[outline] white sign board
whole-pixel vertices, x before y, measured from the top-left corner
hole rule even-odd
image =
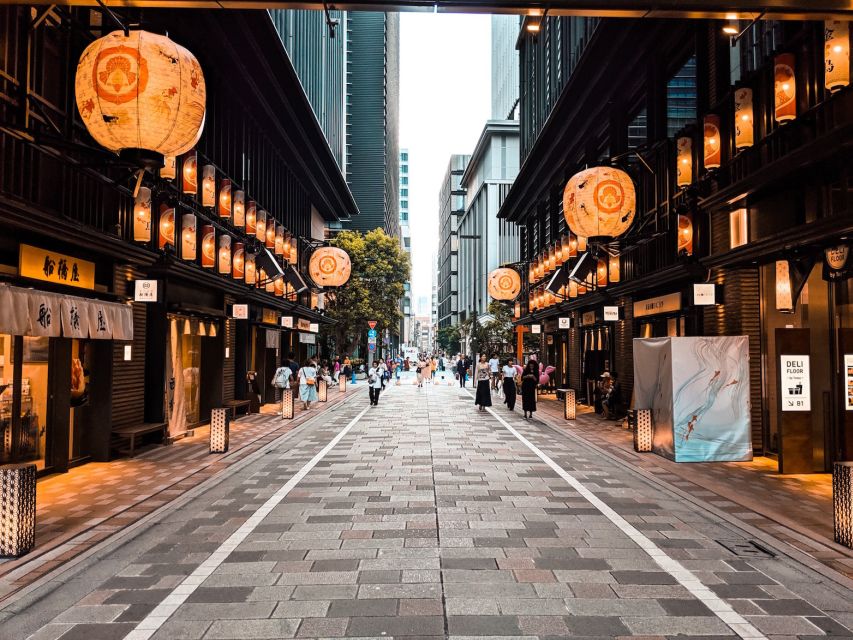
[[[537,324],[533,324],[535,325],[531,325],[531,333],[534,334],[541,334],[541,325]]]
[[[158,296],[158,280],[135,280],[135,286],[134,301],[139,302],[157,302]]]
[[[716,304],[716,291],[714,283],[694,283],[693,288],[693,304],[697,306],[707,306]]]
[[[292,329],[294,326],[294,320],[293,316],[282,316],[280,320],[281,326],[285,328]]]
[[[310,332],[315,333],[319,332],[319,324],[317,323],[310,323]]]
[[[306,344],[316,344],[316,335],[309,333],[299,333],[299,342]]]
[[[559,317],[558,320],[558,329],[571,329],[571,317]]]
[[[810,357],[806,355],[780,355],[781,391],[782,411],[811,411],[810,394]]]
[[[232,308],[232,315],[234,319],[248,319],[248,304],[234,304]]]
[[[131,361],[132,359],[132,345],[124,345],[124,361]]]
[[[604,321],[619,321],[619,306],[603,306],[603,317]]]
[[[846,383],[845,388],[845,395],[846,399],[845,404],[846,411],[853,411],[853,354],[844,354],[845,380]]]

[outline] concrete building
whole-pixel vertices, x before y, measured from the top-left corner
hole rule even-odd
[[[439,328],[456,325],[459,321],[458,282],[458,261],[459,241],[457,233],[458,220],[464,211],[465,202],[464,191],[460,187],[460,180],[470,159],[470,155],[461,155],[453,154],[450,159],[442,184],[439,196],[439,251],[438,255],[437,324]]]
[[[401,149],[399,156],[399,219],[401,248],[411,257],[411,239],[409,221],[409,149]],[[400,308],[402,315],[400,333],[402,344],[409,344],[411,337],[411,317],[414,312],[412,305],[411,280],[404,282],[405,289]]]
[[[513,15],[492,15],[491,20],[491,118],[496,120],[511,119],[516,119],[519,94],[519,59],[516,44],[520,23],[520,17]]]
[[[520,234],[517,226],[497,217],[498,212],[519,171],[518,122],[490,120],[486,124],[460,182],[461,188],[466,190],[465,209],[458,224],[459,250],[459,315],[461,320],[486,314],[490,300],[487,291],[487,276],[490,271],[505,263],[519,260]]]

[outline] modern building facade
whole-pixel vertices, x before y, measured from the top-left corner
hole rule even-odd
[[[177,158],[175,175],[145,171],[138,201],[134,201],[135,172],[89,137],[75,103],[74,83],[60,74],[98,34],[103,15],[87,8],[53,7],[33,26],[30,6],[11,5],[0,8],[0,41],[20,44],[0,59],[3,129],[0,192],[0,437],[0,462],[35,462],[42,473],[58,472],[88,460],[108,461],[121,434],[142,427],[142,439],[176,438],[209,419],[212,408],[243,402],[256,410],[258,401],[276,401],[271,375],[289,350],[303,357],[314,353],[315,329],[328,320],[314,311],[309,291],[298,295],[278,281],[265,283],[258,278],[262,269],[272,274],[272,262],[305,271],[308,247],[301,240],[286,260],[276,244],[236,219],[230,208],[240,190],[273,229],[307,239],[323,235],[326,226],[358,211],[267,12],[248,11],[212,12],[122,10],[127,23],[152,24],[195,54],[206,80],[207,121],[195,149]],[[212,176],[217,208],[205,206],[202,175]],[[34,101],[15,102],[24,87]]]
[[[358,157],[358,162],[347,162],[345,172],[348,183],[362,215],[345,224],[345,228],[369,231],[378,228],[395,237],[400,237],[399,198],[399,13],[353,12],[347,17],[346,96],[346,140],[347,156]]]
[[[409,221],[409,149],[401,149],[399,156],[399,219],[401,248],[411,257],[411,237]],[[404,295],[401,301],[401,311],[402,315],[400,333],[402,344],[409,344],[411,329],[411,316],[413,316],[411,281],[409,280],[404,283]]]
[[[487,290],[487,278],[490,271],[504,264],[519,260],[520,233],[516,225],[498,217],[498,213],[518,172],[518,121],[490,120],[486,124],[464,172],[460,178],[460,188],[466,191],[464,212],[460,217],[458,225],[459,255],[459,320],[483,316],[487,312],[490,299]]]
[[[836,64],[825,65],[825,39],[836,30],[830,22],[760,21],[748,27],[734,48],[717,21],[592,20],[548,17],[536,39],[522,32],[520,37],[522,170],[505,200],[499,216],[520,226],[522,258],[534,262],[559,251],[570,267],[583,254],[565,221],[562,206],[563,189],[570,177],[585,167],[611,163],[628,172],[636,188],[637,208],[633,226],[609,248],[617,255],[597,273],[594,287],[569,287],[567,300],[549,298],[542,287],[555,269],[551,266],[533,277],[519,303],[520,326],[540,325],[539,357],[557,368],[557,385],[575,388],[578,396],[592,403],[596,381],[604,371],[619,374],[626,403],[633,387],[633,339],[646,337],[747,335],[753,451],[775,458],[785,474],[828,470],[832,462],[853,456],[853,425],[847,367],[853,330],[853,287],[845,264],[852,228],[853,98],[848,72],[839,78]],[[782,399],[790,392],[779,369],[786,353],[809,356],[803,390],[810,412],[789,411]],[[558,329],[558,318],[570,318],[571,329]],[[629,59],[615,53],[629,49],[635,54]],[[604,306],[619,308],[604,318]]]
[[[459,288],[458,255],[459,250],[458,221],[465,210],[465,190],[460,187],[461,178],[470,159],[468,155],[455,155],[451,156],[442,184],[439,196],[439,243],[437,277],[437,326],[440,328],[457,325],[459,321],[459,305],[458,292]]]
[[[519,74],[518,53],[516,46],[520,22],[519,16],[513,15],[492,15],[491,20],[491,118],[497,120],[516,119],[519,94]]]

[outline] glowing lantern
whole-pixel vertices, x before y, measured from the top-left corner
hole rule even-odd
[[[721,164],[721,145],[720,122],[719,116],[712,114],[704,116],[703,153],[703,165],[706,170],[710,170],[719,168]]]
[[[577,298],[578,294],[578,283],[573,280],[569,280],[569,298]]]
[[[267,216],[267,212],[262,209],[256,213],[256,230],[255,234],[257,239],[262,242],[265,242],[266,238]]]
[[[606,287],[608,282],[607,283],[608,267],[607,262],[603,259],[597,259],[596,276],[596,283],[598,287]]]
[[[528,304],[529,312],[533,313],[536,309],[535,300],[535,295],[533,291],[531,291],[528,296]]]
[[[175,156],[166,156],[164,159],[164,165],[159,172],[161,178],[164,179],[174,180],[176,177],[176,169],[177,161]]]
[[[292,238],[290,233],[284,232],[282,242],[282,255],[288,257],[290,256],[291,250]]]
[[[777,122],[782,123],[795,119],[797,114],[796,105],[796,97],[795,58],[793,54],[785,53],[776,56],[774,68],[774,117]]]
[[[521,314],[521,303],[517,302],[516,302],[514,306],[514,318],[516,319],[520,318]]]
[[[143,186],[139,188],[137,195],[134,200],[133,215],[133,229],[134,241],[139,242],[149,242],[151,239],[151,209],[152,205],[150,188]]]
[[[692,169],[693,164],[692,153],[692,138],[684,136],[677,139],[677,186],[682,187],[688,186],[693,182]]]
[[[291,244],[289,260],[288,261],[292,264],[296,264],[298,261],[298,248],[296,239],[292,239]]]
[[[231,180],[227,179],[223,179],[220,184],[219,199],[219,216],[222,218],[231,218],[232,198],[231,191],[232,187]]]
[[[688,214],[680,214],[678,217],[678,239],[677,252],[679,255],[683,253],[687,255],[692,255],[693,251],[693,228],[691,216]]]
[[[753,101],[753,94],[751,89],[743,87],[736,90],[734,96],[735,134],[735,145],[738,150],[753,146],[754,136]]]
[[[614,256],[610,256],[608,263],[608,278],[610,283],[619,283],[621,276],[620,263],[620,259],[618,255]]]
[[[265,271],[261,268],[261,281],[263,282],[265,281],[264,287],[266,292],[275,294],[275,280],[269,280],[267,275]]]
[[[215,167],[212,165],[206,165],[203,167],[202,190],[202,206],[211,208],[214,207],[215,201]]]
[[[243,190],[237,190],[233,192],[232,202],[233,200],[233,224],[237,227],[245,227],[245,196]]]
[[[577,250],[580,252],[585,252],[587,249],[587,238],[583,236],[578,236]]]
[[[244,279],[245,283],[251,286],[255,286],[257,279],[255,259],[255,255],[246,253],[244,256]]]
[[[274,249],[275,255],[283,256],[284,252],[284,227],[278,224],[275,229]]]
[[[196,236],[197,232],[196,221],[196,216],[190,213],[182,215],[182,227],[181,234],[182,238],[181,253],[181,258],[185,260],[196,260]]]
[[[791,278],[790,275],[789,264],[787,260],[780,260],[775,262],[776,270],[775,293],[775,304],[778,311],[785,313],[793,313],[794,309]]]
[[[269,214],[267,221],[265,232],[265,246],[270,249],[275,249],[276,245],[276,239],[277,235],[276,228],[276,223],[273,217]]]
[[[521,290],[521,277],[516,270],[509,268],[499,268],[490,272],[487,281],[487,288],[489,296],[496,300],[512,300],[516,298]]]
[[[182,165],[182,193],[194,195],[197,193],[198,185],[197,160],[197,153],[193,150],[184,157]]]
[[[216,244],[215,237],[215,228],[211,225],[204,225],[202,228],[202,248],[201,263],[203,268],[214,268],[216,258],[215,251]]]
[[[232,259],[232,278],[237,279],[244,279],[244,244],[239,242],[234,244],[234,249]]]
[[[831,91],[839,90],[850,83],[850,49],[849,26],[847,22],[841,21],[825,21],[825,87]]]
[[[568,257],[571,258],[577,257],[578,251],[578,239],[576,235],[570,233],[569,237],[568,246]]]
[[[255,235],[256,233],[257,216],[256,203],[250,200],[246,206],[245,223],[245,231],[247,235]]]
[[[549,271],[554,271],[559,266],[556,259],[556,252],[555,245],[551,245],[551,246],[548,250]]]
[[[618,237],[630,227],[635,214],[635,189],[631,178],[622,170],[610,167],[596,167],[576,173],[566,184],[563,198],[565,219],[572,231],[581,237]]]
[[[322,247],[315,250],[311,255],[308,268],[309,274],[314,283],[322,287],[338,287],[343,285],[349,280],[351,272],[351,263],[349,255],[343,250],[335,247]]]
[[[558,239],[555,244],[555,258],[557,266],[561,266],[565,261],[563,254],[563,246],[562,239]]]
[[[219,237],[218,267],[218,271],[220,274],[227,275],[231,272],[231,264],[232,260],[231,249],[231,236],[224,234]]]
[[[284,282],[283,278],[277,278],[274,282],[274,292],[277,297],[283,297],[285,292],[284,289]]]
[[[163,164],[163,157],[183,154],[193,147],[200,137],[205,117],[206,88],[203,73],[197,60],[189,51],[164,36],[135,29],[126,35],[123,31],[115,31],[91,43],[82,54],[76,71],[75,88],[77,106],[87,130],[97,142],[109,150],[159,165]]]
[[[159,233],[158,240],[158,248],[162,250],[168,245],[175,246],[175,209],[164,203],[160,205]]]
[[[528,269],[528,282],[531,283],[535,281],[535,262],[530,262]]]

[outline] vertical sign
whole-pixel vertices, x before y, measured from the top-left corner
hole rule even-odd
[[[845,399],[846,397],[845,407],[847,411],[853,411],[853,354],[844,354],[845,380],[846,383],[845,388]]]
[[[780,396],[782,401],[782,411],[811,411],[810,396],[810,355],[780,355],[781,384]]]

